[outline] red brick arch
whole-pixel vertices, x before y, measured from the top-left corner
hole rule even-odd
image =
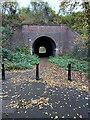
[[[56,55],[54,54],[58,55],[66,53],[70,52],[69,53],[73,51],[75,46],[76,46],[75,41],[78,40],[79,42],[78,44],[82,45],[84,40],[82,38],[80,35],[71,29],[66,25],[52,25],[54,26],[46,25],[31,25],[25,24],[27,25],[22,25],[22,27],[17,29],[12,36],[11,40],[10,41],[10,49],[14,49],[19,48],[26,44],[26,46],[27,44],[30,50],[32,54],[33,53],[35,52],[35,47],[33,47],[37,40],[38,39],[43,36],[45,36],[51,39],[48,40],[52,40],[51,45],[54,45],[53,50],[52,48],[48,49],[47,47],[48,51],[50,50],[54,52],[52,52],[47,55]],[[51,42],[47,40],[45,41],[49,43],[48,44]],[[54,51],[54,49],[55,47],[56,51]],[[44,43],[46,44],[48,43]]]

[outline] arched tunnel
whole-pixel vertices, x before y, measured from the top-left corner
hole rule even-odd
[[[37,54],[39,57],[44,57],[55,56],[56,43],[55,45],[55,43],[50,37],[44,36],[37,38],[33,44],[33,54]],[[40,47],[44,47],[46,50],[45,49],[46,53],[45,51],[44,53],[39,51]]]

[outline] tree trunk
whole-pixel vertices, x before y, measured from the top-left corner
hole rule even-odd
[[[89,64],[88,69],[88,73],[89,71],[88,75],[88,79],[90,83],[90,11],[89,2],[84,2],[85,7],[85,11],[87,19],[88,27],[88,41],[87,45],[88,49],[88,57],[87,55]]]

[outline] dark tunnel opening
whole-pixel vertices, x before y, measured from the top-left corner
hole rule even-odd
[[[38,40],[37,38],[33,44],[33,54],[36,54],[40,57],[44,57],[55,56],[55,52],[56,46],[55,42],[50,38],[45,36],[41,36],[43,37],[39,37]],[[40,47],[44,47],[46,51],[47,52],[41,52],[39,51]]]

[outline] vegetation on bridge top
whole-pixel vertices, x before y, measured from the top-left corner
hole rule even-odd
[[[68,3],[68,2],[60,4],[60,9],[57,14],[55,12],[49,5],[47,2],[31,2],[31,3],[28,7],[20,8],[17,2],[3,2],[2,5],[2,26],[1,30],[3,34],[3,38],[2,41],[3,43],[8,42],[11,37],[11,36],[15,30],[19,27],[20,27],[24,24],[37,25],[55,25],[66,24],[71,27],[71,28],[77,32],[84,38],[86,43],[88,43],[88,37],[89,23],[89,19],[87,14],[89,14],[88,8],[85,2],[85,5],[81,3],[79,6],[79,3]],[[76,12],[75,13],[74,8],[82,6],[81,12]],[[68,10],[67,12],[67,8],[68,6]],[[70,7],[71,4],[71,9]]]

